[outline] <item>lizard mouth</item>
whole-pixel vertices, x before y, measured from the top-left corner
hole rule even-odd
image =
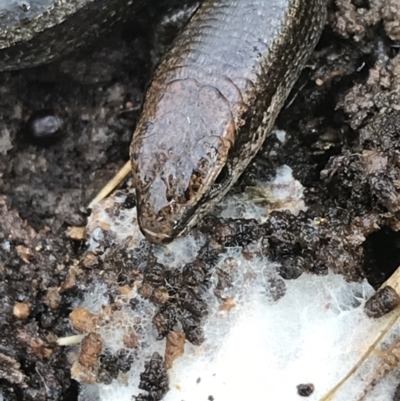
[[[174,237],[164,233],[158,233],[146,228],[142,227],[141,226],[141,230],[143,234],[146,238],[147,240],[153,243],[161,245],[162,244],[168,244],[173,241]]]

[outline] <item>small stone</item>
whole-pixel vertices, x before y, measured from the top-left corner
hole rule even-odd
[[[72,268],[70,268],[69,273],[65,280],[61,283],[60,288],[60,292],[63,292],[68,290],[72,288],[76,285],[77,272],[76,269]]]
[[[16,248],[18,256],[26,263],[30,263],[30,262],[33,258],[34,255],[31,249],[26,247],[22,245],[17,245]]]
[[[95,329],[98,320],[98,316],[94,314],[82,307],[77,307],[70,313],[69,317],[72,325],[77,331],[86,333],[91,332]]]
[[[98,262],[99,260],[99,256],[92,252],[87,252],[84,256],[82,262],[83,267],[88,268],[94,268]]]
[[[13,313],[16,318],[21,319],[25,319],[29,316],[30,312],[30,309],[28,304],[19,302],[16,302],[14,305],[13,309]]]
[[[50,287],[47,291],[44,301],[47,306],[53,309],[58,309],[60,305],[61,298],[58,287]]]
[[[56,116],[52,110],[41,110],[35,112],[28,121],[26,130],[28,138],[32,141],[39,144],[45,145],[54,143],[60,139],[62,133],[61,130],[63,122],[58,116]]]
[[[84,241],[86,237],[86,227],[79,227],[73,226],[68,228],[67,233],[66,233],[68,237],[74,240],[80,241]]]

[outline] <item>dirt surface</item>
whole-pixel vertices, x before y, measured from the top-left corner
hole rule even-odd
[[[200,322],[206,311],[201,297],[208,284],[208,273],[215,265],[219,252],[231,244],[242,246],[243,252],[251,255],[254,244],[261,244],[262,254],[281,263],[281,277],[295,278],[305,271],[324,275],[329,268],[355,281],[367,277],[375,287],[383,282],[400,263],[400,56],[400,3],[396,0],[337,0],[329,5],[329,21],[319,44],[278,120],[277,126],[288,133],[284,145],[271,137],[233,190],[238,191],[274,176],[277,167],[287,163],[295,176],[305,187],[305,200],[309,210],[296,217],[287,212],[274,212],[262,226],[251,220],[224,220],[208,217],[199,228],[209,236],[209,244],[200,251],[197,263],[186,266],[181,274],[175,274],[149,258],[145,265],[141,262],[142,255],[152,251],[145,243],[136,255],[116,248],[103,260],[97,255],[85,254],[85,240],[66,235],[68,227],[86,225],[88,201],[128,158],[128,150],[145,86],[151,75],[152,33],[160,15],[154,10],[117,28],[84,52],[48,66],[0,75],[0,332],[0,389],[6,400],[77,400],[78,384],[69,378],[71,365],[65,349],[56,345],[56,338],[75,334],[68,317],[73,308],[73,303],[94,280],[102,280],[109,285],[128,286],[139,277],[144,281],[143,294],[160,305],[154,321],[161,338],[171,332],[177,319],[181,320],[187,340],[197,344],[202,342]],[[143,371],[143,389],[149,392],[142,400],[159,400],[168,386],[160,355],[155,355]],[[104,353],[102,360],[104,382],[129,365],[129,358],[123,355],[116,359]],[[32,128],[32,120],[54,115],[62,126],[56,133],[44,138]],[[159,288],[167,276],[173,290]],[[230,276],[221,273],[221,286],[228,285]],[[131,208],[134,202],[129,197],[123,207]]]

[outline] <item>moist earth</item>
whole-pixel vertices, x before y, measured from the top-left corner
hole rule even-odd
[[[287,164],[305,188],[305,201],[308,209],[295,216],[287,212],[273,212],[265,223],[241,219],[222,219],[209,215],[199,227],[209,240],[200,251],[197,260],[186,266],[179,274],[159,264],[150,256],[144,264],[143,254],[152,255],[152,246],[144,243],[136,253],[115,247],[106,255],[85,253],[85,235],[71,234],[70,228],[85,226],[88,214],[87,203],[128,159],[129,144],[138,116],[144,89],[151,76],[155,56],[161,52],[154,40],[164,10],[151,7],[117,27],[86,49],[50,65],[0,75],[0,332],[0,389],[6,400],[73,400],[78,398],[78,385],[70,376],[71,367],[66,350],[56,345],[57,338],[75,334],[68,319],[75,302],[94,281],[101,281],[108,285],[110,299],[117,296],[116,287],[128,286],[139,278],[143,281],[142,295],[159,305],[153,321],[161,338],[167,336],[179,319],[188,341],[202,343],[201,321],[207,312],[202,295],[209,286],[209,275],[221,253],[229,246],[240,246],[249,259],[257,251],[280,264],[280,275],[286,279],[295,279],[304,272],[324,275],[330,269],[356,282],[366,277],[376,288],[396,269],[400,262],[400,32],[400,3],[396,0],[338,0],[330,2],[328,22],[319,44],[278,119],[276,127],[286,131],[286,140],[283,144],[272,135],[231,192],[239,192],[273,178],[277,167]],[[147,393],[140,396],[141,400],[160,400],[168,387],[162,357],[156,353],[144,368],[140,384]],[[116,357],[105,352],[101,356],[100,380],[106,382],[129,367],[129,358],[122,353]],[[221,272],[219,287],[229,285],[229,273]],[[132,208],[135,201],[129,196],[123,207]],[[170,289],[160,288],[166,279],[173,284]],[[107,240],[100,251],[107,251]]]

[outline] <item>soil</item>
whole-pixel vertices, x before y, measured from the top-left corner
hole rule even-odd
[[[329,20],[319,44],[278,119],[277,127],[286,131],[287,139],[283,145],[271,137],[232,191],[239,191],[273,177],[277,167],[287,164],[305,188],[305,201],[309,209],[296,217],[287,212],[274,212],[262,226],[252,220],[222,220],[211,216],[205,219],[200,228],[210,240],[199,253],[198,261],[176,276],[150,259],[143,269],[122,251],[109,252],[107,261],[86,254],[85,238],[68,234],[68,228],[85,226],[88,214],[87,205],[94,195],[128,159],[129,142],[137,120],[144,89],[151,76],[154,52],[153,34],[161,13],[153,9],[119,26],[84,51],[49,65],[27,70],[0,74],[0,332],[0,389],[6,400],[77,400],[79,384],[70,377],[70,366],[65,349],[56,345],[56,338],[75,334],[68,317],[85,287],[101,274],[107,285],[128,285],[140,274],[148,287],[149,299],[156,297],[152,287],[163,299],[154,321],[161,338],[171,332],[178,316],[187,316],[182,325],[187,339],[198,345],[202,340],[200,322],[206,311],[200,294],[207,288],[208,273],[214,266],[219,252],[233,244],[251,254],[253,243],[261,243],[262,253],[281,264],[281,277],[293,279],[305,271],[323,275],[330,269],[356,281],[366,277],[376,288],[397,268],[400,262],[400,37],[400,3],[396,0],[336,0],[329,3]],[[160,355],[154,355],[143,373],[143,388],[151,394],[139,399],[160,400],[167,386]],[[61,126],[43,138],[43,128],[32,129],[32,121],[39,120],[48,115]],[[160,284],[166,276],[174,283],[174,293],[165,293]],[[157,384],[146,380],[146,376],[159,377]],[[132,207],[130,200],[124,207]]]

